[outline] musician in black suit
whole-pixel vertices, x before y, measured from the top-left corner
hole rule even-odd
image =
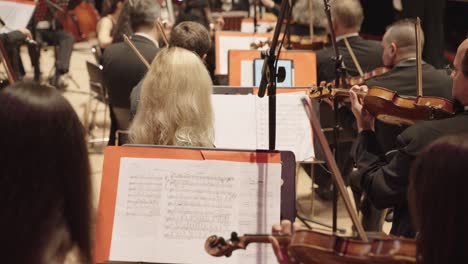
[[[132,89],[143,77],[148,69],[146,67],[127,43],[121,42],[112,44],[105,49],[102,60],[103,71],[105,84],[108,90],[109,100],[111,111],[111,128],[109,144],[113,145],[115,140],[114,136],[116,129],[127,129],[129,124],[130,96]],[[130,6],[130,23],[134,33],[131,37],[132,42],[150,65],[159,48],[158,41],[157,24],[156,22],[160,15],[160,9],[154,0],[135,0]]]
[[[371,40],[366,40],[359,36],[360,27],[363,21],[363,10],[359,0],[342,0],[332,2],[330,8],[332,20],[332,25],[336,35],[337,45],[339,52],[342,56],[347,75],[351,76],[355,76],[359,75],[358,66],[365,73],[383,65],[382,64],[381,57],[382,53],[382,49],[379,42]],[[349,107],[340,107],[338,110],[339,124],[345,130],[340,133],[338,145],[338,158],[337,163],[345,178],[350,172],[352,165],[349,153],[356,133],[353,125],[354,119]],[[335,55],[333,47],[329,47],[316,52],[317,60],[317,82],[325,81],[329,82],[335,79],[336,75],[336,70],[335,63],[332,59]],[[331,199],[331,178],[326,171],[318,167],[315,171],[315,183],[320,187],[316,190],[320,197],[327,200]],[[315,105],[320,117],[322,127],[327,128],[334,127],[334,114],[329,105],[323,103]],[[322,159],[321,149],[317,148],[315,150],[317,159]],[[351,50],[357,59],[357,63],[354,62],[351,55]],[[350,49],[346,48],[348,42]]]
[[[409,96],[417,96],[417,82],[416,49],[415,26],[415,21],[406,19],[395,22],[389,27],[384,35],[382,42],[383,52],[382,59],[385,66],[392,69],[390,71],[370,79],[365,82],[368,87],[379,86],[395,91],[400,95]],[[437,70],[431,65],[423,61],[422,66],[423,95],[428,96],[436,96],[448,99],[452,98],[451,92],[452,82],[445,70]],[[391,126],[376,120],[376,135],[385,152],[395,148],[395,139],[397,135],[403,131],[405,127]],[[421,44],[424,44],[424,34],[421,30]]]
[[[385,88],[395,91],[401,96],[417,96],[417,90],[416,42],[415,31],[415,20],[404,19],[396,22],[389,26],[385,33],[382,41],[383,53],[382,58],[383,64],[391,70],[381,75],[372,78],[366,81],[366,86],[371,87],[376,86]],[[437,70],[431,65],[423,61],[422,66],[423,95],[440,97],[448,99],[452,98],[451,92],[452,82],[445,70]],[[400,126],[388,124],[375,120],[375,135],[384,154],[396,148],[397,148],[397,136],[408,127],[403,125]],[[382,211],[377,209],[366,199],[361,199],[359,192],[355,194],[356,202],[361,201],[360,208],[362,212],[362,223],[366,231],[380,231],[382,227]],[[421,30],[421,44],[424,44],[424,35]]]
[[[358,76],[359,72],[351,56],[350,52],[345,43],[348,42],[357,59],[363,72],[367,72],[383,65],[381,59],[382,49],[379,42],[371,40],[366,40],[359,36],[360,28],[364,18],[362,9],[359,0],[344,0],[340,1],[333,1],[330,7],[332,19],[332,25],[335,31],[337,44],[340,54],[342,55],[347,74],[351,76]],[[316,52],[317,58],[317,82],[325,81],[329,82],[335,79],[336,75],[336,70],[335,63],[332,59],[335,55],[333,47],[329,47]]]
[[[365,110],[357,96],[356,91],[365,90],[365,87],[354,86],[350,94],[352,109],[356,119],[359,132],[358,141],[353,156],[357,166],[357,172],[351,176],[351,186],[365,193],[372,203],[378,208],[395,207],[391,234],[399,236],[414,237],[415,235],[408,209],[407,197],[408,179],[411,165],[416,156],[429,144],[443,135],[463,133],[468,133],[468,38],[459,47],[454,62],[454,69],[451,75],[453,81],[452,94],[458,105],[460,111],[453,117],[441,120],[419,122],[407,129],[397,137],[397,151],[389,160],[383,159],[384,154],[374,131],[374,119],[370,113]]]

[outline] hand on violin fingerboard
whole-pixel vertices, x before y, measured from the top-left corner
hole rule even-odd
[[[349,92],[351,104],[351,109],[356,119],[358,130],[360,132],[364,130],[373,130],[374,132],[374,127],[375,119],[363,106],[361,99],[357,93],[362,92],[367,92],[368,88],[367,86],[360,86],[356,85],[351,88]]]
[[[288,264],[292,263],[288,254],[287,250],[289,245],[285,244],[280,245],[277,239],[270,235],[269,240],[272,245],[273,250],[279,263],[282,264]],[[301,229],[301,226],[297,223],[292,224],[289,220],[283,220],[280,224],[276,224],[272,226],[272,234],[277,235],[284,235],[291,236],[295,230]]]

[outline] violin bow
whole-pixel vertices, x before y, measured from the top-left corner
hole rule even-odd
[[[318,139],[319,144],[325,156],[325,159],[330,169],[332,177],[344,202],[346,208],[361,240],[365,242],[369,242],[368,238],[353,206],[349,195],[346,189],[343,178],[334,158],[333,157],[330,147],[321,128],[320,124],[314,111],[311,105],[305,97],[302,101],[310,122],[314,134]]]
[[[417,95],[419,96],[423,96],[422,77],[422,55],[421,34],[421,22],[419,17],[417,17],[416,20],[415,26],[416,46],[416,50],[417,70]]]
[[[134,45],[131,41],[126,34],[123,34],[123,37],[126,44],[129,45],[134,52],[141,61],[146,67],[149,71],[150,65],[147,61]]]
[[[157,26],[160,33],[162,37],[164,43],[167,48],[169,46],[169,42],[164,30],[164,27],[160,21],[159,20],[155,23],[157,23]]]

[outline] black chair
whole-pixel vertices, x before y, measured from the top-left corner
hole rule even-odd
[[[103,79],[102,66],[86,61],[86,64],[89,77],[89,83],[91,92],[87,104],[85,108],[84,121],[84,125],[88,136],[90,137],[88,141],[90,143],[103,142],[107,142],[108,138],[106,135],[106,129],[105,125],[107,120],[109,103],[108,102],[107,90],[104,85]],[[103,135],[101,138],[97,138],[93,137],[93,131],[96,127],[96,119],[97,109],[100,103],[104,103],[104,120]]]

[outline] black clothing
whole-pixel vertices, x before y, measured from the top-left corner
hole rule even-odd
[[[365,82],[368,87],[377,86],[389,89],[395,91],[400,95],[407,96],[417,96],[416,67],[416,60],[410,59],[412,60],[403,60],[396,65],[388,72],[370,79]],[[423,87],[423,95],[428,96],[436,96],[448,99],[452,98],[451,92],[452,86],[452,81],[444,70],[438,70],[429,64],[423,63],[422,67]],[[375,128],[377,138],[384,152],[385,152],[395,149],[396,145],[396,137],[407,127],[402,127],[386,124],[376,120]]]
[[[359,36],[347,37],[350,45],[359,62],[363,72],[368,72],[378,67],[382,66],[382,49],[379,42],[370,40],[366,40]],[[329,47],[316,52],[317,58],[317,83],[324,81],[328,82],[334,80],[336,75],[335,72],[335,63],[331,58],[335,56],[333,48]],[[357,70],[343,39],[337,41],[339,52],[342,56],[348,75],[353,76],[359,75]]]
[[[410,127],[397,137],[397,142],[398,148],[396,153],[390,160],[385,160],[375,133],[369,130],[363,131],[358,136],[356,148],[354,149],[353,156],[357,166],[357,172],[352,175],[351,180],[351,185],[354,189],[366,193],[371,202],[378,208],[382,208],[395,207],[394,216],[391,234],[399,236],[414,237],[415,233],[412,224],[407,202],[407,190],[411,165],[416,156],[429,144],[441,136],[468,132],[468,112],[462,112],[451,118],[441,120],[429,121],[422,121]]]
[[[130,94],[133,88],[144,76],[147,71],[146,66],[140,60],[131,48],[126,43],[122,42],[113,44],[106,48],[103,55],[102,62],[104,78],[105,83],[108,89],[109,99],[110,104],[116,107],[130,109]],[[138,35],[132,35],[132,42],[150,65],[159,48],[148,38]]]
[[[7,55],[13,71],[17,79],[20,80],[25,75],[24,69],[22,66],[21,59],[19,53],[19,48],[21,44],[25,41],[26,37],[22,32],[16,30],[6,33],[0,34],[0,40],[5,48],[6,54]]]
[[[119,129],[128,129],[118,124],[118,119],[113,109],[116,108],[130,109],[130,94],[133,88],[144,76],[147,71],[147,68],[130,47],[124,42],[121,42],[112,44],[106,48],[102,57],[102,61],[104,80],[108,92],[111,115],[111,127],[109,139],[109,145],[115,145],[115,132]],[[149,64],[152,62],[158,50],[156,44],[146,37],[138,35],[131,35],[132,42]]]

